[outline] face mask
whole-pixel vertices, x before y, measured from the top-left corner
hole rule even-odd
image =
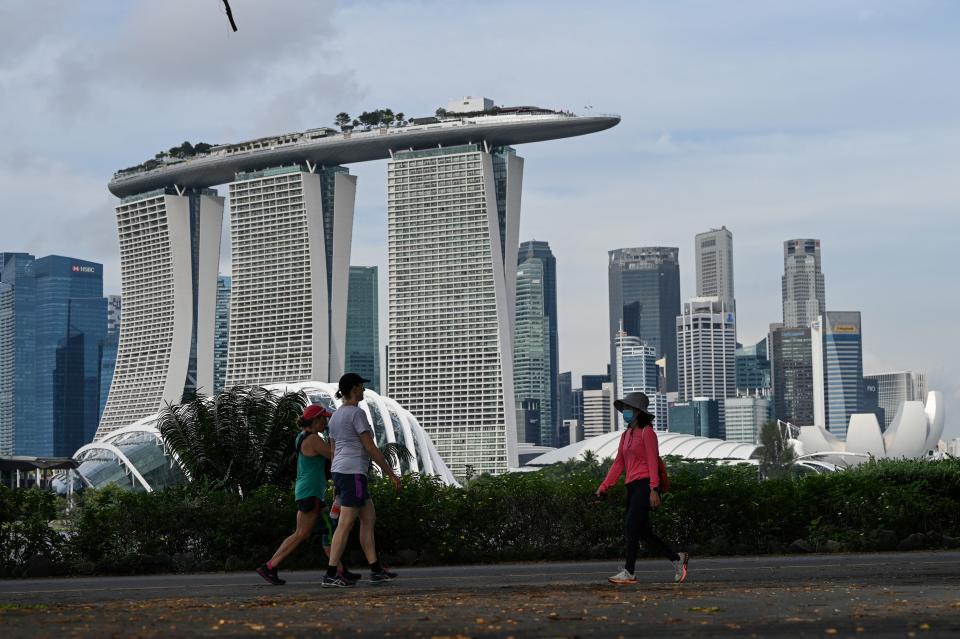
[[[626,409],[622,411],[622,413],[624,419],[628,425],[632,423],[635,417],[635,412],[631,409]]]

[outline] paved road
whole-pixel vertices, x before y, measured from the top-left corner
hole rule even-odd
[[[364,584],[349,590],[321,589],[321,572],[289,572],[285,587],[271,587],[251,573],[23,580],[0,582],[0,636],[7,637],[223,635],[236,636],[377,636],[424,637],[727,636],[828,637],[839,636],[960,636],[960,552],[860,555],[819,555],[704,559],[692,561],[690,579],[684,586],[672,584],[672,567],[665,561],[644,561],[638,565],[639,586],[617,588],[604,583],[616,565],[595,562],[416,568],[402,570],[400,579],[384,587]]]

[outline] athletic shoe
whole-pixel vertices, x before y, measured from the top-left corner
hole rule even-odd
[[[352,587],[356,584],[350,581],[345,578],[342,572],[333,577],[324,576],[321,585],[325,588],[341,588]]]
[[[681,552],[679,555],[680,559],[673,562],[675,569],[675,583],[682,583],[686,580],[688,572],[688,566],[689,554],[685,552]]]
[[[341,571],[341,573],[345,579],[352,582],[356,582],[362,579],[362,575],[357,573],[352,572],[344,567]]]
[[[256,569],[256,572],[267,581],[273,585],[283,585],[287,582],[279,577],[276,568],[271,569],[266,566],[266,563]]]
[[[370,583],[376,584],[388,582],[398,577],[397,573],[391,572],[385,565],[380,572],[375,572],[371,571]]]
[[[608,581],[613,584],[620,585],[627,585],[636,584],[637,580],[634,574],[623,569],[617,574],[609,578]]]

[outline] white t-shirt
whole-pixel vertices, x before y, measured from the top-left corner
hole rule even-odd
[[[335,448],[331,472],[343,474],[366,474],[369,469],[370,459],[360,439],[360,435],[365,432],[373,432],[363,410],[359,406],[343,405],[335,411],[328,424],[328,430],[330,437],[334,440]]]

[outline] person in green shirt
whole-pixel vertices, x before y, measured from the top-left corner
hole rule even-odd
[[[327,429],[328,419],[334,414],[321,404],[308,405],[298,421],[301,431],[294,442],[297,453],[297,474],[295,486],[295,499],[298,507],[296,531],[284,540],[271,559],[257,568],[257,573],[271,584],[282,585],[286,582],[278,576],[277,566],[302,543],[310,537],[318,521],[322,520],[326,527],[323,543],[325,552],[329,555],[329,544],[333,534],[333,525],[327,513],[325,502],[327,490],[327,465],[332,455],[330,443],[318,434]]]

